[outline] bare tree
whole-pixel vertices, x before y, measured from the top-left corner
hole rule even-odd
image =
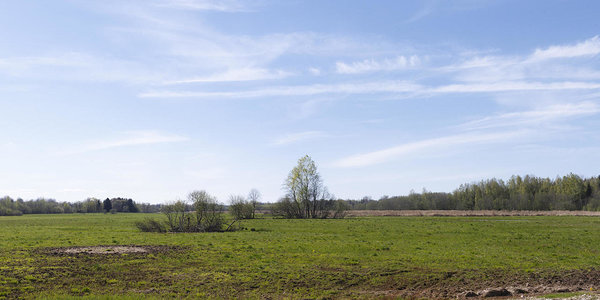
[[[258,203],[261,198],[262,197],[260,192],[256,189],[254,188],[249,192],[248,197],[248,199],[252,205],[253,210],[252,213],[252,218],[255,218],[255,215],[256,207]]]
[[[185,219],[186,215],[185,213],[186,209],[186,205],[183,201],[180,200],[167,204],[163,206],[161,211],[167,218],[167,222],[168,230],[172,232],[182,232],[187,231]]]
[[[195,219],[196,227],[194,231],[221,231],[224,222],[222,214],[223,207],[217,202],[216,198],[212,196],[202,189],[201,191],[193,191],[188,195],[188,199],[190,200],[195,211]]]

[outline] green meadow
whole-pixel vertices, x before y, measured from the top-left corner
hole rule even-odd
[[[117,297],[122,298],[198,298],[407,298],[416,297],[453,298],[462,292],[492,287],[557,285],[596,290],[600,282],[597,271],[600,265],[600,218],[567,216],[543,217],[369,217],[319,220],[311,219],[274,219],[267,217],[242,221],[240,230],[233,232],[205,233],[143,233],[133,223],[148,217],[163,218],[160,214],[62,214],[58,215],[27,215],[16,217],[0,217],[0,298],[60,298],[85,296],[91,298]],[[109,253],[105,254],[65,253],[63,248],[98,245],[122,245],[151,246],[148,253]]]

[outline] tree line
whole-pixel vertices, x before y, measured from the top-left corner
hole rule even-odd
[[[72,203],[68,202],[59,202],[54,199],[38,198],[39,199],[25,200],[19,198],[15,200],[8,196],[0,198],[0,216],[8,216],[10,215],[17,216],[25,214],[51,214],[74,213],[106,213],[129,212],[135,213],[138,212],[156,212],[160,211],[160,205],[143,203],[139,204],[135,203],[132,199],[119,197],[115,198],[106,198],[104,201],[96,198],[88,198],[82,201]]]
[[[600,210],[600,177],[583,178],[573,173],[553,179],[530,176],[513,176],[506,181],[494,178],[472,183],[463,184],[451,193],[433,192],[425,190],[421,193],[412,192],[406,196],[396,196],[392,197],[384,196],[378,200],[365,197],[359,200],[346,200],[347,205],[353,210],[583,210],[596,211]]]
[[[69,213],[163,212],[169,220],[168,226],[153,229],[159,231],[207,231],[206,228],[222,228],[222,212],[226,209],[234,216],[234,220],[254,218],[257,207],[267,207],[274,216],[286,218],[343,218],[347,210],[581,210],[600,211],[600,177],[583,178],[572,173],[554,179],[531,176],[513,176],[506,181],[494,178],[461,185],[451,193],[423,191],[419,193],[412,192],[405,196],[384,196],[377,201],[365,196],[359,200],[348,200],[336,199],[325,186],[314,161],[307,155],[298,160],[297,164],[290,172],[284,183],[285,196],[272,205],[258,202],[261,196],[257,190],[253,189],[248,196],[230,196],[230,206],[219,204],[214,197],[203,191],[192,192],[187,202],[181,200],[166,204],[136,204],[132,199],[122,198],[108,198],[104,200],[89,198],[83,201],[72,203],[43,198],[25,201],[21,199],[14,200],[7,196],[0,199],[0,216],[7,215]]]

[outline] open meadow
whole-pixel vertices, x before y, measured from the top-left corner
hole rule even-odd
[[[518,293],[539,294],[561,291],[593,291],[600,287],[600,218],[583,216],[459,217],[354,217],[343,219],[272,219],[267,217],[241,221],[242,231],[207,233],[143,233],[135,227],[134,222],[148,217],[163,218],[157,214],[65,214],[59,215],[30,215],[0,218],[0,298],[60,298],[80,296],[97,297],[116,295],[123,298],[203,297],[224,298],[354,298],[397,297],[456,298],[471,290],[481,296],[487,288],[507,288],[515,297]],[[133,248],[106,247],[83,249],[79,247],[100,246],[137,246]],[[139,249],[138,253],[118,249]]]

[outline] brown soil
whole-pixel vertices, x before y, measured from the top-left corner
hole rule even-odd
[[[145,246],[131,245],[107,245],[103,246],[85,246],[69,247],[47,248],[41,250],[46,254],[55,255],[74,255],[81,254],[85,255],[88,254],[99,255],[122,254],[140,254],[161,253],[179,249],[181,247],[159,246],[151,246],[143,245]]]
[[[517,211],[495,210],[476,210],[472,211],[454,210],[353,210],[348,211],[347,216],[352,217],[377,216],[485,216],[562,216],[600,216],[600,211]]]
[[[594,269],[587,270],[575,270],[556,272],[547,271],[538,273],[522,274],[510,274],[499,271],[495,274],[487,273],[474,276],[480,271],[453,273],[448,273],[444,276],[437,276],[427,279],[405,281],[396,279],[388,282],[389,289],[373,293],[374,295],[392,298],[420,299],[424,298],[429,299],[464,299],[497,298],[512,299],[553,293],[584,292],[598,296],[597,292],[600,288],[600,270]]]

